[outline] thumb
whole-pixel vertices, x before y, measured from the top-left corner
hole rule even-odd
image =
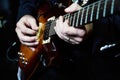
[[[35,19],[30,19],[30,23],[29,23],[32,29],[37,31],[38,29],[38,27]]]
[[[29,25],[33,30],[37,31],[38,29],[37,23],[35,19],[32,17],[28,19]]]

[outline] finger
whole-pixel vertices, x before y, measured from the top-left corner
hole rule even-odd
[[[39,44],[39,42],[37,41],[35,36],[33,37],[26,36],[22,34],[19,34],[18,36],[20,40],[21,43],[27,46],[35,46]],[[22,37],[21,38],[21,36],[22,36]]]
[[[28,19],[27,23],[28,21],[29,23],[30,21],[29,26],[31,26],[32,29],[36,31],[38,30],[38,27],[35,19],[34,18]]]
[[[74,44],[72,43],[76,44],[80,44],[83,40],[83,38],[79,37],[69,37],[70,39],[69,38],[70,42],[70,43]]]
[[[30,28],[36,31],[38,30],[38,27],[36,21],[34,17],[30,15],[25,15],[25,16],[21,18],[19,22],[23,23],[29,27]]]
[[[27,36],[23,36],[22,38],[21,36],[21,40],[25,42],[36,42],[37,41],[36,36],[30,36],[32,37]]]
[[[19,38],[21,41],[32,42],[37,40],[36,37],[37,36],[33,36],[27,35],[21,32],[21,30],[17,29],[16,30],[17,34]]]
[[[33,51],[35,51],[35,47],[28,47]]]
[[[62,36],[61,32],[62,30],[63,25],[61,24],[63,24],[63,20],[61,16],[60,16],[58,20],[56,20],[56,26],[54,28],[58,36],[61,38]]]
[[[66,7],[65,12],[70,13],[76,11],[77,11],[83,7],[81,7],[76,3],[71,4],[67,9]]]
[[[38,44],[37,40],[36,42],[28,42],[20,41],[21,43],[29,47],[34,47],[38,45]]]
[[[17,26],[16,29],[21,31],[22,33],[30,35],[35,35],[37,31],[33,30],[27,25],[23,24],[25,23],[19,22],[18,22],[16,26]]]
[[[58,21],[63,23],[63,17],[61,15],[58,20],[60,20]]]
[[[75,36],[82,37],[86,34],[86,30],[82,29],[75,28],[73,27],[68,27],[70,28],[66,30],[66,34],[69,36]]]
[[[36,35],[37,31],[33,30],[29,28],[24,25],[23,26],[22,24],[20,29],[23,34],[30,35]]]
[[[64,34],[65,24],[63,21],[63,17],[60,16],[58,20],[56,22],[56,27],[54,28],[57,34],[61,39],[65,39],[65,36],[67,35]]]

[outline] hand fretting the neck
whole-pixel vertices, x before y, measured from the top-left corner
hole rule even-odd
[[[69,19],[69,23],[70,25],[75,27],[79,27],[86,24],[93,22],[102,18],[103,18],[113,15],[117,14],[120,9],[119,4],[120,6],[120,0],[100,0],[98,1],[93,3],[89,5],[85,6],[81,9],[80,10],[73,13],[71,13],[63,15],[64,19],[64,20]],[[55,34],[54,28],[55,22],[57,19],[57,17],[55,20],[48,22],[49,24],[48,28],[49,27],[48,29],[47,27],[47,36],[45,37],[49,37],[50,36]],[[48,35],[49,33],[49,36]]]
[[[69,19],[70,23],[71,26],[75,26],[75,27],[89,23],[102,18],[115,14],[116,14],[116,13],[119,9],[120,1],[118,0],[100,0],[84,7],[78,11],[74,13],[70,14],[68,14],[64,15],[65,20],[66,19]]]

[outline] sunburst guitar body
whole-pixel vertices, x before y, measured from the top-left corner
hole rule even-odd
[[[19,63],[19,67],[20,67],[22,71],[21,70],[22,74],[22,80],[30,80],[33,75],[38,67],[38,66],[42,65],[40,66],[44,66],[46,67],[52,65],[52,61],[54,60],[57,55],[58,54],[56,49],[53,50],[52,48],[54,47],[53,43],[50,39],[50,36],[47,40],[43,40],[45,39],[44,37],[46,25],[49,29],[50,26],[47,23],[48,19],[53,16],[57,17],[62,14],[64,14],[64,8],[66,7],[72,2],[69,0],[58,0],[62,2],[60,3],[55,3],[54,8],[50,3],[46,1],[40,5],[40,8],[38,10],[38,18],[39,28],[38,32],[36,36],[38,37],[39,44],[40,45],[36,46],[35,51],[32,51],[28,46],[21,44],[20,47],[20,51],[18,53],[19,57],[18,61]],[[69,4],[68,3],[69,1]]]

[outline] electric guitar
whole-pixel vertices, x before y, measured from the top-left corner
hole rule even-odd
[[[35,51],[32,51],[28,46],[21,44],[20,45],[20,49],[18,53],[19,59],[18,57],[18,62],[20,69],[21,67],[22,80],[30,80],[31,78],[34,74],[36,70],[39,66],[48,66],[52,64],[52,59],[53,61],[56,56],[57,56],[57,52],[55,48],[54,49],[54,45],[51,41],[49,44],[48,40],[44,40],[44,32],[45,34],[44,30],[48,29],[47,28],[46,26],[50,26],[47,23],[47,22],[50,23],[46,20],[49,20],[47,19],[53,16],[53,15],[57,17],[62,14],[62,15],[65,14],[64,9],[66,7],[71,4],[71,0],[60,0],[61,2],[62,3],[57,3],[57,2],[52,5],[46,0],[44,2],[40,4],[40,8],[38,10],[38,18],[39,28],[38,32],[36,36],[38,37],[39,44],[40,45],[36,46]],[[46,53],[51,53],[49,54]],[[48,55],[45,55],[46,54]],[[47,58],[48,57],[50,58]]]
[[[24,76],[23,80],[29,80],[30,78],[34,73],[38,66],[39,65],[43,66],[44,65],[46,67],[52,65],[52,63],[58,56],[57,49],[56,49],[54,44],[51,39],[53,35],[55,35],[54,27],[56,22],[57,18],[50,20],[48,22],[48,18],[49,18],[56,15],[56,17],[59,17],[57,16],[62,15],[58,13],[62,12],[64,19],[69,19],[70,25],[76,27],[83,25],[99,20],[99,19],[114,15],[119,13],[120,9],[119,4],[120,6],[120,0],[100,0],[98,1],[93,3],[89,5],[83,7],[83,8],[76,12],[69,14],[65,14],[63,10],[58,10],[58,7],[54,12],[52,9],[51,13],[53,14],[49,14],[43,11],[42,9],[46,10],[44,11],[50,11],[45,9],[47,8],[45,7],[43,8],[38,11],[38,14],[40,14],[38,19],[39,23],[39,30],[37,36],[38,36],[39,44],[34,52],[28,47],[22,44],[21,44],[20,48],[20,52],[18,52],[19,56],[19,65],[22,70]],[[53,48],[54,47],[53,51],[51,48]],[[41,14],[42,12],[43,14],[43,15]],[[51,6],[46,6],[49,7]]]

